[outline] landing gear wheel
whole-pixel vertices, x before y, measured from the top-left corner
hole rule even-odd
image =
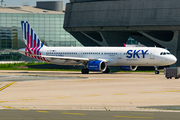
[[[89,69],[83,69],[81,70],[82,74],[89,74]]]
[[[155,68],[155,74],[159,74],[158,67],[159,66],[154,66]]]
[[[159,74],[159,71],[155,71],[155,74]]]
[[[108,69],[107,67],[106,70],[102,73],[109,73],[110,71],[109,67]]]

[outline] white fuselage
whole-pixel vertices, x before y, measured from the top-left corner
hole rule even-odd
[[[157,71],[157,66],[162,66],[174,64],[177,60],[175,56],[171,54],[170,53],[169,51],[162,48],[152,47],[48,47],[44,45],[37,35],[28,22],[29,21],[21,21],[21,23],[25,45],[26,49],[20,49],[19,52],[25,55],[42,61],[49,62],[54,64],[63,65],[83,65],[86,67],[81,70],[82,74],[88,74],[90,70],[91,71],[100,71],[104,73],[109,73],[110,71],[111,70],[107,67],[110,66],[119,66],[124,67],[128,66],[127,70],[128,69],[133,70],[137,69],[137,66],[155,66],[158,75],[159,71]],[[135,65],[135,68],[131,67]]]
[[[48,56],[52,56],[71,57],[81,58],[98,59],[107,60],[107,65],[110,66],[161,66],[170,65],[176,62],[177,58],[168,51],[168,50],[156,47],[48,47],[44,46],[41,50],[40,49],[41,55]],[[47,58],[51,63],[61,65],[73,65],[77,64],[77,61],[65,60],[53,59]]]

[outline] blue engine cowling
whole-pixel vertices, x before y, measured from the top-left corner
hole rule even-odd
[[[136,70],[138,66],[120,66],[120,69],[126,71],[135,71]]]
[[[101,60],[96,60],[94,61],[89,61],[88,65],[88,69],[91,71],[99,71],[104,72],[105,71],[107,67],[107,63]]]

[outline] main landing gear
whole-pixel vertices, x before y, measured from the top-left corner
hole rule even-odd
[[[154,66],[155,68],[155,74],[159,74],[158,67],[159,66]]]
[[[89,74],[89,69],[88,68],[84,68],[81,70],[82,74]]]
[[[81,70],[82,74],[89,74],[89,69],[88,68],[84,68]],[[108,69],[107,67],[106,70],[102,73],[109,73],[110,71],[109,67]]]
[[[106,70],[102,73],[109,73],[110,71],[109,67],[108,69],[107,67]]]

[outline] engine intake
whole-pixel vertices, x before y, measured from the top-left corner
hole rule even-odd
[[[96,60],[94,61],[90,61],[88,64],[88,69],[91,71],[99,71],[104,72],[105,71],[107,67],[107,63],[101,60]]]

